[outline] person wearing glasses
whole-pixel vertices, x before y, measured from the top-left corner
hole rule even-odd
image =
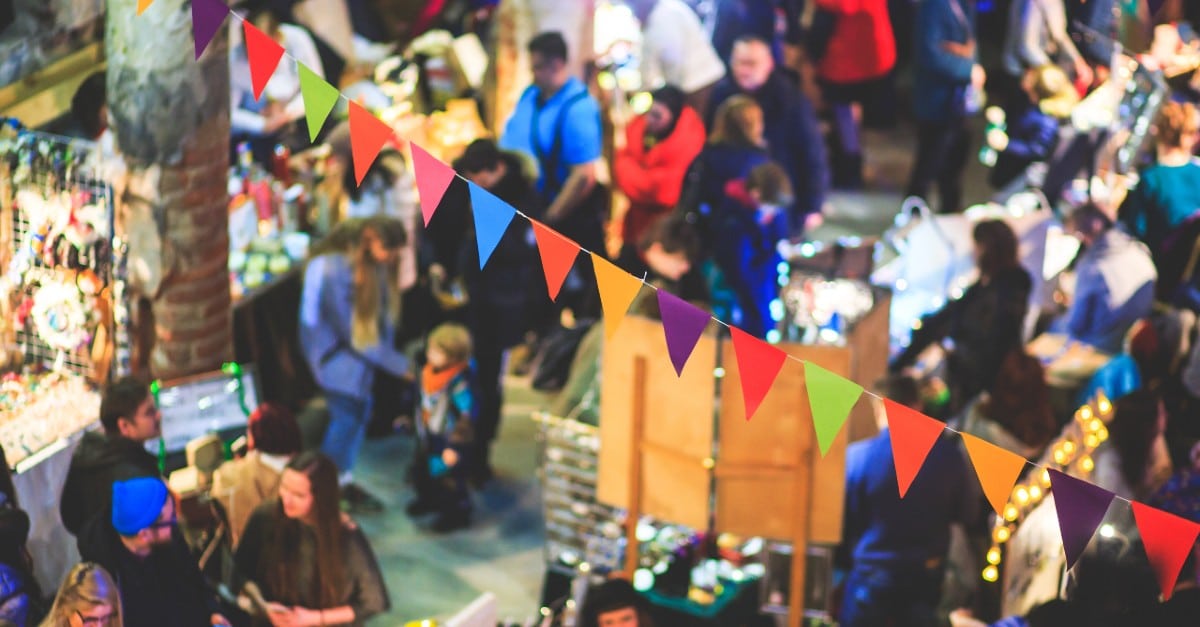
[[[230,626],[229,621],[219,613],[217,602],[177,526],[175,503],[165,483],[157,477],[142,477],[113,483],[111,491],[110,516],[93,518],[80,536],[78,542],[81,558],[98,564],[107,570],[118,583],[123,627],[201,627]]]
[[[77,537],[87,522],[106,509],[114,480],[144,476],[159,477],[158,459],[146,450],[145,443],[160,436],[162,418],[148,385],[134,378],[126,377],[109,384],[103,392],[100,409],[100,421],[104,432],[86,432],[72,457],[67,477],[61,494],[60,513],[65,528]]]
[[[49,614],[40,627],[123,627],[119,590],[111,575],[100,565],[90,562],[85,562],[77,565],[67,574],[55,598]]]

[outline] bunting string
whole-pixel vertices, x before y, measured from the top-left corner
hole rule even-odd
[[[1059,497],[1055,502],[1068,563],[1072,565],[1096,530],[1111,502],[1118,499],[1132,508],[1145,541],[1147,557],[1156,571],[1164,596],[1169,597],[1185,555],[1200,534],[1200,525],[1115,494],[1086,481],[1073,478],[1051,466],[1033,461],[884,398],[808,360],[800,359],[658,288],[645,277],[638,278],[613,265],[604,255],[588,250],[469,181],[415,143],[399,138],[391,127],[326,82],[220,0],[193,0],[193,27],[197,59],[228,14],[241,22],[253,51],[249,57],[256,95],[260,93],[283,57],[298,65],[310,139],[314,139],[340,98],[349,104],[353,166],[359,183],[388,140],[409,147],[426,227],[454,179],[465,181],[470,192],[481,268],[485,266],[506,228],[517,215],[532,224],[550,296],[555,299],[568,272],[583,251],[593,262],[603,308],[606,336],[611,339],[641,287],[654,289],[660,306],[665,341],[674,370],[680,375],[709,322],[723,326],[731,334],[742,383],[746,420],[750,420],[773,385],[783,365],[790,360],[803,366],[809,403],[821,455],[826,456],[854,406],[863,396],[883,404],[891,432],[900,498],[904,497],[937,439],[946,431],[961,437],[987,499],[1000,516],[1019,477],[1027,464],[1048,474]],[[138,14],[151,9],[152,0],[139,2]]]

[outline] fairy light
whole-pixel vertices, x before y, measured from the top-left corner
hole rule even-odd
[[[1095,467],[1093,459],[1089,456],[1084,455],[1081,459],[1079,463],[1080,469],[1085,472],[1089,473],[1093,471]]]
[[[1024,505],[1029,501],[1030,495],[1029,490],[1023,486],[1019,486],[1014,490],[1013,499],[1018,505]]]
[[[987,553],[986,558],[987,562],[992,565],[998,565],[1001,560],[1001,555],[1000,551],[998,547],[993,546]]]
[[[996,565],[989,565],[982,571],[982,576],[984,580],[990,583],[995,583],[998,579],[998,569]]]

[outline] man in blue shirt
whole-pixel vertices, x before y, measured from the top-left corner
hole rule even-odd
[[[849,558],[849,572],[846,579],[840,622],[843,627],[868,627],[889,624],[898,627],[935,625],[934,612],[940,599],[942,581],[950,540],[950,526],[973,520],[979,501],[966,461],[956,441],[943,434],[929,454],[903,500],[899,496],[890,434],[881,406],[877,412],[880,429],[878,436],[849,445],[846,455],[846,484],[842,554]],[[921,398],[915,380],[896,377],[885,382],[886,396],[906,406],[917,407]]]
[[[547,32],[535,36],[528,45],[534,81],[523,93],[506,125],[500,140],[501,148],[523,153],[535,159],[539,167],[538,189],[545,208],[543,219],[550,226],[590,251],[604,255],[604,227],[608,211],[606,191],[597,184],[597,165],[602,155],[602,135],[599,103],[588,93],[585,83],[570,75],[567,63],[567,44],[559,32]],[[581,264],[580,276],[567,280],[566,291],[587,294],[593,279],[587,264]],[[581,268],[587,265],[586,276]]]

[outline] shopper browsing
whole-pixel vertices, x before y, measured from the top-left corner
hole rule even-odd
[[[406,509],[409,514],[415,516],[435,512],[439,515],[434,525],[435,531],[446,532],[466,527],[469,523],[471,507],[467,486],[467,468],[478,461],[469,458],[473,449],[476,403],[472,374],[471,353],[472,340],[468,329],[458,324],[443,324],[434,330],[428,338],[426,352],[427,362],[421,374],[421,390],[420,413],[417,424],[420,437],[419,458],[415,466],[417,497]]]
[[[258,602],[260,613],[256,624],[311,626],[322,625],[364,625],[368,619],[389,609],[390,601],[377,561],[363,532],[340,516],[337,469],[329,458],[319,453],[305,452],[291,461],[282,475],[278,497],[259,506],[249,520],[234,559],[238,577]]]
[[[155,477],[160,475],[157,459],[145,449],[146,442],[161,436],[161,415],[147,385],[133,378],[123,378],[112,383],[103,391],[99,416],[104,433],[87,432],[73,455],[61,496],[60,513],[65,528],[76,536],[94,516],[107,510],[112,485],[115,480],[146,476]]]
[[[58,591],[48,617],[41,623],[41,627],[78,627],[82,625],[102,625],[106,627],[122,627],[121,603],[119,590],[111,575],[100,565],[92,562],[85,562],[74,566],[64,579]]]
[[[1006,131],[992,129],[986,138],[987,145],[999,153],[988,182],[997,189],[1004,189],[1015,181],[1025,182],[1024,174],[1030,165],[1048,160],[1056,147],[1061,122],[1069,118],[1079,99],[1067,75],[1055,65],[1045,65],[1027,70],[1021,83],[1023,97],[1005,111]]]

